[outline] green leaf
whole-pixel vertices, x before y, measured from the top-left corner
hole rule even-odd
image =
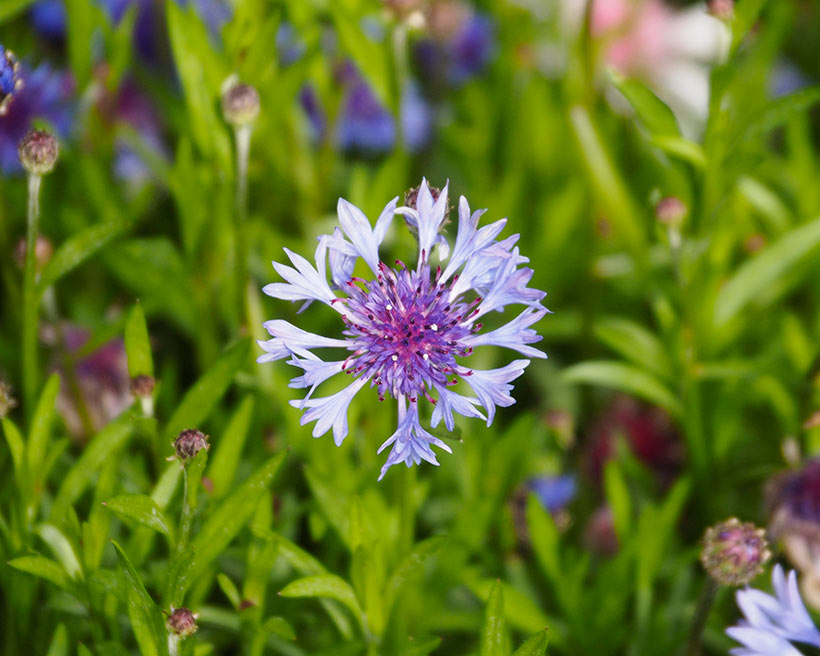
[[[815,250],[820,244],[820,217],[792,230],[740,266],[720,291],[715,301],[714,317],[716,325],[721,326],[733,319],[744,307],[764,292],[771,285]]]
[[[588,176],[601,205],[607,208],[607,215],[611,218],[615,228],[637,258],[645,256],[645,234],[640,218],[641,214],[635,205],[623,178],[618,169],[613,163],[611,156],[595,125],[589,112],[584,107],[576,106],[570,108],[570,123],[573,129]]]
[[[585,383],[605,387],[609,387],[633,394],[664,408],[677,417],[681,416],[682,410],[679,400],[654,376],[633,366],[618,362],[604,361],[589,361],[566,368],[563,373],[564,380],[569,383]]]
[[[295,598],[312,597],[335,599],[345,605],[359,622],[363,624],[363,615],[355,594],[351,586],[344,579],[332,574],[321,574],[302,578],[291,582],[279,592],[279,596]]]
[[[128,228],[129,224],[123,221],[99,224],[86,228],[66,240],[56,251],[45,267],[37,283],[37,292],[39,298],[45,290],[103,248],[113,239]]]
[[[513,656],[543,656],[546,652],[549,640],[546,628],[528,639],[513,653]]]
[[[820,86],[814,86],[799,90],[795,92],[771,101],[759,113],[755,115],[754,119],[747,129],[746,138],[751,140],[760,136],[787,122],[793,117],[806,113],[812,106],[820,101]]]
[[[87,445],[82,453],[65,475],[56,497],[52,511],[52,516],[62,517],[79,497],[91,482],[107,459],[127,442],[133,432],[133,427],[129,415],[123,415],[105,426]]]
[[[55,412],[56,399],[60,385],[60,377],[56,372],[49,377],[38,401],[32,421],[28,444],[28,463],[29,471],[34,478],[33,482],[37,482],[46,454],[51,433],[51,426]]]
[[[95,5],[85,0],[66,0],[66,7],[68,19],[67,34],[69,62],[78,88],[85,89],[91,75],[92,59],[92,48],[94,41],[94,15]]]
[[[174,59],[184,93],[190,129],[198,148],[207,159],[215,160],[221,172],[232,171],[231,146],[224,123],[217,114],[217,102],[222,82],[229,75],[225,60],[214,53],[207,31],[192,7],[182,8],[174,2],[165,3],[169,38]]]
[[[650,140],[653,145],[661,149],[666,153],[687,163],[700,170],[704,169],[707,163],[707,159],[703,149],[699,144],[682,137],[655,135]]]
[[[150,342],[145,317],[141,306],[138,302],[129,313],[125,324],[124,339],[130,378],[141,375],[154,376],[154,371]]]
[[[82,568],[74,548],[64,534],[55,526],[51,524],[42,524],[37,527],[37,533],[49,546],[55,557],[69,577],[73,579],[83,579]]]
[[[652,333],[638,323],[623,318],[603,317],[596,321],[594,331],[597,338],[616,352],[655,374],[668,379],[673,377],[672,366],[667,355],[667,350],[659,339]]]
[[[623,544],[630,533],[631,523],[631,503],[630,494],[619,463],[615,460],[610,460],[606,465],[604,471],[604,479],[607,502],[612,509],[616,534]]]
[[[46,656],[69,656],[69,642],[67,630],[64,624],[59,623],[54,633]]]
[[[609,69],[610,78],[616,87],[626,98],[635,110],[639,119],[651,133],[661,135],[680,136],[680,130],[675,116],[669,107],[662,101],[643,83],[636,79],[625,78],[613,69]]]
[[[313,556],[279,534],[273,534],[276,541],[278,553],[296,570],[303,575],[311,575],[327,573],[325,567]],[[320,602],[341,633],[347,640],[351,640],[353,636],[353,629],[347,616],[337,602],[327,599],[320,599]]]
[[[187,392],[171,417],[166,428],[165,434],[171,442],[182,430],[199,426],[209,415],[233,381],[234,377],[248,359],[250,344],[249,340],[241,340],[229,348],[197,381]]]
[[[0,24],[4,23],[23,11],[35,2],[35,0],[5,0],[0,7]]]
[[[560,544],[558,531],[551,516],[543,507],[539,500],[534,494],[530,494],[527,499],[526,514],[527,524],[534,552],[541,567],[550,578],[554,587],[562,583],[563,575],[560,556]]]
[[[484,622],[481,633],[480,656],[506,656],[506,642],[503,595],[501,581],[497,580],[490,591],[485,611]]]
[[[17,426],[8,418],[3,418],[1,422],[3,427],[3,431],[14,463],[15,474],[20,482],[24,480],[26,464],[25,459],[25,446],[23,438]]]
[[[234,608],[238,610],[241,600],[239,592],[232,580],[222,572],[217,575],[217,582],[220,588],[231,603]]]
[[[172,528],[157,503],[148,496],[137,494],[115,496],[102,504],[119,517],[124,519],[129,520],[172,538]]]
[[[118,543],[112,541],[126,584],[128,592],[127,607],[131,625],[143,656],[168,656],[166,629],[161,611],[147,592],[139,576],[127,556]]]
[[[70,580],[64,569],[53,560],[40,556],[23,556],[8,561],[8,565],[23,572],[29,573],[49,581],[61,588],[65,589],[69,588]]]
[[[445,536],[434,536],[419,543],[413,549],[398,565],[389,580],[385,590],[385,614],[389,615],[394,603],[405,584],[414,580],[422,574],[429,561],[439,550],[446,541]]]
[[[348,548],[351,548],[350,523],[350,515],[347,509],[351,506],[348,496],[336,488],[328,478],[318,475],[311,467],[306,466],[304,470],[305,476],[312,493],[318,504],[324,516],[336,530]]]
[[[263,629],[265,633],[275,635],[283,639],[292,641],[296,639],[296,634],[292,626],[283,617],[275,616],[269,618],[264,622]]]
[[[150,316],[153,312],[161,313],[190,335],[196,334],[198,312],[188,270],[174,244],[165,238],[132,239],[113,245],[104,251],[105,264],[122,282],[139,296],[145,312]]]
[[[254,400],[252,396],[247,396],[243,400],[231,419],[226,429],[222,433],[211,449],[212,454],[209,458],[208,477],[213,484],[213,498],[220,498],[226,494],[233,482],[247,436],[254,409]]]
[[[253,514],[259,499],[269,487],[285,456],[284,452],[273,457],[253,474],[213,510],[192,541],[192,556],[188,561],[187,567],[183,567],[175,577],[170,577],[169,588],[172,600],[176,603],[186,588],[189,581],[193,580],[202,574],[209,564],[219,556]]]

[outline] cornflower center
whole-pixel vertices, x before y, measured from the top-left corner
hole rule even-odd
[[[435,279],[431,280],[429,267],[423,266],[420,271],[409,271],[402,262],[397,260],[395,270],[380,262],[378,278],[372,282],[354,277],[343,286],[348,298],[337,300],[346,304],[347,310],[342,316],[347,326],[344,334],[351,339],[350,348],[353,352],[344,363],[343,370],[350,375],[367,377],[377,389],[381,401],[388,393],[395,398],[405,394],[414,403],[422,393],[431,403],[437,402],[428,393],[436,385],[455,385],[459,376],[469,376],[472,372],[458,364],[455,358],[469,355],[473,349],[460,343],[463,338],[481,329],[481,324],[473,324],[471,317],[477,312],[476,307],[481,301],[480,296],[469,303],[449,300],[449,293],[458,276],[454,277],[448,284],[440,284],[441,268],[437,268]]]

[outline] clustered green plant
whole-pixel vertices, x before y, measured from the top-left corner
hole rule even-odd
[[[37,34],[33,0],[0,2],[0,154],[29,72],[43,62],[71,72],[71,129],[37,110],[18,149],[23,170],[0,173],[0,617],[2,655],[324,654],[641,655],[724,654],[737,645],[735,585],[767,586],[770,559],[791,562],[805,582],[817,582],[820,506],[812,459],[820,449],[820,295],[820,165],[817,154],[820,6],[798,0],[709,3],[725,32],[725,55],[708,66],[709,102],[695,128],[661,100],[656,78],[605,68],[606,41],[593,29],[590,8],[575,31],[562,22],[558,2],[484,0],[469,7],[493,24],[486,64],[470,76],[426,69],[414,54],[425,38],[446,55],[449,23],[422,3],[357,0],[237,0],[215,28],[194,0],[155,2],[154,49],[146,56],[137,44],[143,2],[112,19],[105,1],[67,0],[65,32],[59,39]],[[457,418],[454,431],[430,430],[451,453],[436,466],[395,467],[380,482],[379,446],[396,431],[395,404],[379,404],[374,393],[347,410],[348,439],[338,448],[301,425],[290,366],[257,363],[266,319],[282,319],[321,335],[339,335],[344,327],[334,313],[269,299],[262,292],[285,248],[309,256],[336,225],[337,200],[344,197],[374,221],[387,202],[417,186],[422,177],[488,211],[485,225],[506,216],[552,313],[534,325],[549,360],[535,360],[516,382],[515,401],[491,424]],[[395,122],[394,142],[385,152],[346,150],[340,142],[349,86],[363,83]],[[162,122],[156,141],[114,109],[127,85],[137,84]],[[420,89],[429,105],[432,135],[418,147],[402,117],[405,96]],[[807,615],[798,632],[758,625],[740,637],[819,644],[820,637]],[[387,254],[415,253],[420,225],[409,211],[392,219],[410,226],[386,238]],[[797,576],[772,569],[777,600],[798,609]],[[770,91],[786,66],[802,70],[800,88],[783,94]],[[140,176],[123,178],[114,164],[124,148],[140,161]],[[471,356],[482,370],[507,362],[491,348]],[[309,116],[308,90],[320,101],[325,131]],[[743,589],[744,611],[774,603]],[[298,34],[298,56],[285,56],[283,34]],[[455,241],[458,208],[442,231]],[[820,607],[808,584],[802,594],[811,609]]]

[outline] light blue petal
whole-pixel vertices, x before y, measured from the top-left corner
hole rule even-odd
[[[350,403],[355,395],[368,380],[365,378],[359,378],[338,393],[326,397],[289,401],[291,406],[301,409],[308,408],[299,421],[301,425],[316,421],[312,433],[313,437],[320,437],[332,428],[335,445],[340,446],[348,433],[347,412]]]
[[[504,367],[490,370],[472,370],[472,374],[463,378],[473,390],[487,413],[487,426],[490,426],[494,418],[496,406],[507,407],[514,404],[516,400],[508,394],[513,388],[510,382],[521,375],[530,362],[529,360],[515,360]]]

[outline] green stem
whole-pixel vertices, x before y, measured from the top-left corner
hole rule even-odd
[[[184,493],[182,514],[180,522],[180,530],[177,545],[177,553],[181,555],[188,546],[193,516],[193,508],[191,507],[189,495],[189,478],[188,467],[186,463],[183,468],[183,483],[184,487],[183,492]]]
[[[178,656],[179,652],[179,647],[180,639],[177,635],[170,631],[169,630],[168,637],[168,648],[169,656]]]
[[[711,609],[713,605],[718,588],[717,582],[713,579],[709,577],[699,599],[691,625],[689,640],[687,645],[686,656],[697,656],[700,652],[700,647],[702,635]]]
[[[247,242],[247,174],[252,127],[248,125],[237,127],[235,131],[236,159],[236,223],[235,258],[237,289],[237,298],[239,305],[240,324],[243,317],[250,327],[250,320],[249,311],[246,301],[246,290],[248,283]]]
[[[30,417],[33,412],[38,383],[37,376],[37,339],[38,327],[37,322],[38,304],[36,285],[36,243],[38,234],[40,213],[39,206],[39,197],[41,182],[41,176],[34,174],[28,174],[28,202],[26,255],[24,268],[23,295],[22,355],[23,367],[22,371],[23,387],[23,396],[26,415]]]
[[[403,482],[400,497],[400,505],[399,554],[409,553],[413,546],[415,534],[415,497],[414,493],[416,480],[416,467],[411,467],[404,470]]]
[[[396,106],[397,145],[400,149],[404,149],[406,145],[402,119],[402,101],[405,95],[407,82],[409,78],[409,66],[407,52],[407,35],[408,27],[404,21],[398,21],[392,35],[393,52],[395,61],[395,68],[396,78],[398,82],[398,95]]]

